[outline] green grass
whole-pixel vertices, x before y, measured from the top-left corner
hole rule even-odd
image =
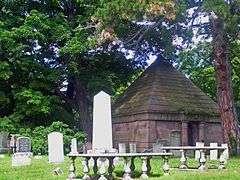
[[[42,160],[33,159],[31,166],[19,167],[11,167],[11,157],[7,156],[0,160],[0,180],[39,180],[51,180],[58,179],[56,180],[66,179],[68,173],[68,169],[70,162],[66,156],[64,163],[60,164],[49,164],[46,155]],[[213,168],[217,167],[218,162],[208,162],[209,171],[202,173],[193,170],[186,172],[179,171],[177,168],[179,164],[179,159],[173,158],[175,159],[170,159],[169,163],[171,167],[170,176],[163,176],[162,165],[162,159],[152,159],[151,163],[152,169],[151,174],[149,179],[180,180],[220,180],[224,179],[231,180],[240,180],[240,158],[232,158],[227,164],[226,169],[221,171]],[[136,170],[134,174],[135,178],[139,178],[141,171],[141,163],[139,159],[137,159],[135,165],[136,163]],[[124,166],[120,165],[115,168],[114,175],[120,179],[120,177],[123,173],[123,167]],[[77,169],[77,174],[80,178],[82,175],[82,167],[80,159],[77,159],[76,163]],[[63,171],[63,175],[59,176],[53,175],[53,171],[56,167],[60,167]],[[191,158],[188,163],[193,168],[198,166],[198,163]]]

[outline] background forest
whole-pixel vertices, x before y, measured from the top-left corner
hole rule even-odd
[[[101,90],[108,92],[113,98],[117,98],[142,71],[147,67],[147,63],[150,57],[162,56],[170,61],[200,88],[217,102],[219,94],[216,61],[218,53],[216,48],[219,44],[226,49],[227,56],[222,57],[230,63],[230,75],[226,82],[230,84],[229,89],[230,95],[233,89],[233,113],[236,106],[238,114],[240,110],[240,0],[227,1],[221,0],[138,0],[134,1],[126,0],[14,0],[0,0],[0,130],[29,136],[33,138],[33,149],[35,153],[45,153],[46,149],[38,148],[45,146],[43,138],[52,130],[62,131],[67,136],[66,143],[73,135],[82,141],[91,139],[92,100],[94,95]],[[222,34],[220,38],[216,34]],[[236,120],[233,114],[232,120]]]

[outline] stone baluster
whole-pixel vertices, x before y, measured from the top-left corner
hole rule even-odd
[[[107,159],[103,158],[99,158],[100,162],[100,166],[99,170],[100,176],[98,180],[107,180],[107,178],[105,176],[106,171],[105,166],[105,160]]]
[[[219,165],[218,169],[225,169],[225,165],[226,161],[224,154],[224,150],[220,152]]]
[[[169,173],[170,168],[168,162],[168,157],[166,156],[162,157],[164,158],[164,162],[163,167],[164,174],[165,176],[170,174]]]
[[[75,161],[76,157],[70,157],[71,159],[70,167],[69,168],[69,172],[68,179],[70,180],[75,178],[76,176],[75,170],[76,172]]]
[[[93,169],[94,177],[97,177],[98,167],[97,163],[98,157],[93,157],[94,165],[93,164]]]
[[[131,176],[129,175],[131,175],[131,171],[130,166],[131,165],[130,158],[128,157],[124,157],[124,171],[123,180],[132,180]]]
[[[206,164],[205,151],[201,149],[200,152],[200,157],[199,161],[200,165],[198,169],[201,171],[205,171],[207,168],[205,164]]]
[[[187,169],[188,168],[187,165],[187,161],[186,154],[185,150],[180,150],[181,154],[180,163],[179,169]]]
[[[89,166],[88,162],[89,164],[89,159],[91,158],[87,157],[82,161],[83,169],[84,176],[81,178],[84,180],[90,180],[90,176],[88,175],[89,171]]]
[[[151,165],[150,161],[152,157],[150,155],[147,159],[147,174],[149,175],[151,171]]]
[[[108,171],[109,175],[109,179],[112,180],[113,178],[113,174],[112,176],[114,168],[114,162],[113,164],[114,157],[108,157],[109,162]]]
[[[131,157],[131,164],[130,167],[132,176],[135,170],[135,164],[134,163],[135,157]]]
[[[147,158],[148,157],[145,156],[141,157],[142,161],[142,172],[141,179],[147,179],[148,178],[147,171],[148,170],[147,167]]]

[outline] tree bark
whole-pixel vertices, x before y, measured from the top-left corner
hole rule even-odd
[[[91,105],[90,100],[89,102],[87,90],[83,83],[81,82],[80,78],[75,76],[69,83],[70,85],[68,90],[70,91],[67,91],[74,94],[72,94],[73,102],[73,108],[75,109],[76,113],[75,118],[76,116],[77,121],[75,122],[77,130],[78,129],[82,129],[86,134],[87,132],[87,141],[90,142],[91,142],[92,138],[92,120],[90,111]],[[68,94],[68,97],[70,97],[70,94]]]
[[[224,135],[224,142],[228,144],[231,153],[238,147],[233,147],[233,141],[238,144],[239,140],[239,135],[237,121],[237,115],[234,103],[231,74],[231,66],[229,56],[229,44],[227,34],[224,29],[224,21],[220,18],[215,16],[210,19],[212,27],[213,41],[212,40],[214,62],[216,77],[217,88],[218,104],[220,112],[221,119]]]

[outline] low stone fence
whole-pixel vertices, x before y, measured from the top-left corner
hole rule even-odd
[[[198,170],[203,171],[207,170],[206,161],[207,163],[206,152],[213,150],[217,150],[220,154],[219,163],[218,169],[225,169],[225,164],[227,160],[225,156],[226,151],[228,147],[213,147],[207,146],[203,147],[189,146],[180,146],[176,147],[161,147],[161,150],[166,151],[161,153],[113,153],[99,154],[101,153],[85,154],[71,153],[68,155],[71,160],[68,179],[76,179],[76,171],[75,160],[78,156],[84,159],[82,162],[83,166],[83,172],[84,174],[82,178],[84,180],[89,180],[94,177],[98,177],[98,171],[100,175],[99,180],[113,179],[112,175],[114,168],[114,158],[120,157],[124,159],[124,171],[123,180],[130,180],[131,176],[135,169],[134,159],[138,157],[142,159],[142,170],[141,179],[147,179],[149,174],[151,170],[151,166],[150,161],[152,157],[162,157],[164,162],[162,168],[164,172],[164,175],[169,175],[170,167],[168,163],[169,157],[173,155],[170,151],[173,150],[179,150],[181,153],[180,164],[179,169],[183,170],[188,168],[187,162],[186,151],[199,151],[199,165]],[[94,163],[93,166],[93,177],[90,177],[89,172],[90,170],[89,165],[89,161],[92,157]],[[106,172],[105,161],[108,160],[108,173]],[[100,166],[99,167],[97,161],[101,161]]]
[[[98,175],[98,170],[100,174],[99,180],[113,179],[112,172],[113,174],[114,166],[113,161],[115,157],[120,157],[124,159],[124,172],[123,179],[128,180],[132,179],[131,178],[131,174],[135,171],[134,159],[138,157],[141,158],[142,162],[142,171],[141,178],[145,179],[148,178],[148,173],[150,172],[151,168],[150,161],[152,157],[162,157],[164,162],[162,168],[164,172],[164,175],[169,175],[169,172],[170,168],[168,162],[169,157],[172,156],[172,153],[118,153],[110,154],[112,153],[102,154],[71,154],[71,153],[68,155],[71,160],[71,162],[69,170],[69,174],[68,178],[69,180],[76,179],[76,171],[75,160],[77,157],[81,157],[85,159],[82,162],[83,166],[83,170],[84,176],[80,179],[86,180],[90,180],[91,178],[89,174],[90,169],[89,166],[89,160],[92,158],[94,162],[93,169],[94,177],[96,178]],[[106,179],[106,174],[105,163],[103,163],[107,158],[108,162],[108,175]],[[98,167],[97,162],[99,159],[102,163],[100,163],[100,167]]]
[[[219,151],[220,154],[219,163],[218,169],[224,169],[225,167],[226,160],[227,160],[224,153],[227,149],[226,147],[214,147],[206,146],[202,147],[190,146],[178,146],[176,147],[161,147],[161,150],[166,150],[164,151],[169,152],[172,150],[179,150],[181,153],[180,164],[179,169],[188,169],[187,162],[186,151],[199,151],[200,154],[199,161],[200,164],[198,169],[201,171],[205,171],[207,168],[206,163],[207,161],[206,156],[206,152],[208,151],[215,150]]]

